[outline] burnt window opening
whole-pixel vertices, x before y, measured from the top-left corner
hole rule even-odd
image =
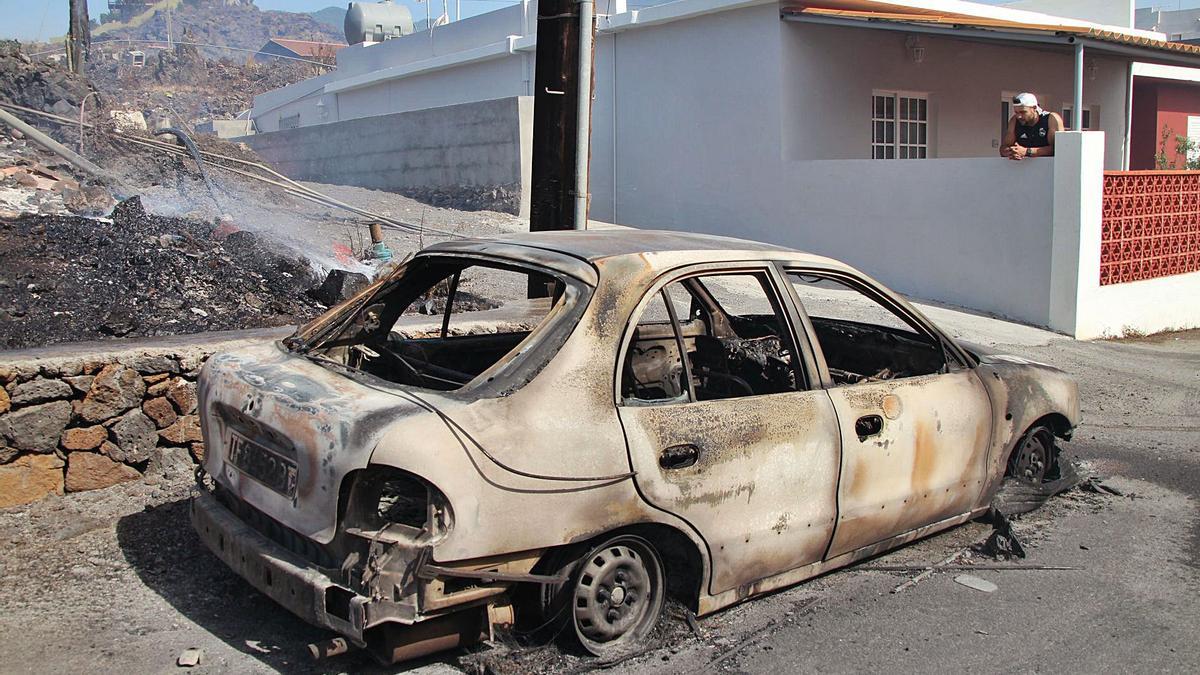
[[[633,330],[622,369],[621,392],[625,402],[662,402],[715,400],[795,391],[803,382],[793,338],[782,316],[781,307],[764,275],[757,273],[736,273],[696,276],[673,282],[649,299]]]
[[[397,277],[377,289],[374,296],[354,304],[354,309],[343,317],[334,317],[340,327],[317,343],[310,353],[393,383],[444,391],[458,390],[512,355],[535,331],[574,308],[582,294],[578,282],[538,269],[457,256],[424,256],[411,261]]]
[[[818,274],[791,272],[788,276],[812,324],[816,339],[821,348],[834,385],[846,385],[928,375],[943,372],[947,369],[947,357],[942,344],[909,318],[853,285],[829,276]]]

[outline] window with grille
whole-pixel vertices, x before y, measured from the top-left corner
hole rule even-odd
[[[928,136],[929,132],[928,99],[926,95],[897,92],[875,92],[872,97],[872,159],[923,159],[929,156]]]
[[[1093,121],[1093,114],[1092,106],[1082,106],[1082,130],[1094,130]],[[1062,116],[1065,130],[1071,130],[1071,126],[1073,121],[1073,107],[1065,104],[1062,110]]]

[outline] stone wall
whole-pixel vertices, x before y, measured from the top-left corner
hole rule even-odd
[[[136,341],[117,341],[53,346],[48,348],[0,352],[0,507],[29,503],[50,495],[98,489],[133,480],[158,481],[165,475],[203,459],[204,451],[197,411],[196,381],[202,364],[211,354],[251,342],[280,338],[291,332],[291,328],[253,331],[238,331]]]

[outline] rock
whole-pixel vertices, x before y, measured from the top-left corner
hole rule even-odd
[[[194,667],[203,662],[203,651],[197,648],[190,648],[184,650],[177,659],[177,665],[181,667]]]
[[[179,418],[174,424],[158,432],[162,438],[175,445],[182,445],[192,442],[199,442],[203,440],[201,434],[198,415],[187,415]]]
[[[92,450],[100,447],[108,438],[108,430],[101,425],[88,427],[67,429],[62,436],[61,444],[63,448],[69,451]]]
[[[144,382],[137,372],[120,364],[111,364],[104,367],[96,376],[88,393],[84,399],[79,413],[87,422],[100,422],[116,416],[140,404],[146,390]]]
[[[109,364],[105,361],[84,361],[83,366],[83,374],[88,375],[93,375],[97,373]]]
[[[143,375],[143,379],[148,387],[152,385],[165,380],[169,378],[170,374],[163,372],[159,373]]]
[[[157,428],[161,429],[169,426],[175,422],[178,416],[170,401],[165,397],[158,397],[147,400],[143,403],[142,410],[149,418],[153,420]]]
[[[72,492],[77,492],[104,488],[121,483],[139,479],[141,475],[136,469],[114,461],[102,455],[88,452],[75,452],[69,454],[65,482],[65,490]]]
[[[139,410],[133,410],[122,417],[111,429],[114,441],[124,453],[124,461],[132,463],[142,462],[149,459],[153,450],[158,444],[157,428],[152,420]]]
[[[9,411],[11,407],[10,397],[4,387],[0,386],[0,414],[3,414]]]
[[[99,448],[100,453],[108,457],[116,462],[124,463],[126,458],[123,450],[117,445],[108,440],[104,440],[101,444]]]
[[[69,398],[72,394],[72,387],[67,383],[58,379],[37,379],[17,385],[11,395],[11,401],[13,405],[27,405],[65,398]]]
[[[82,362],[77,360],[70,360],[61,363],[54,369],[57,370],[57,376],[64,378],[74,376],[78,376],[82,374],[83,366]],[[43,367],[43,375],[46,376],[46,367]]]
[[[63,378],[76,392],[82,394],[87,394],[90,389],[95,378],[95,375],[80,375]]]
[[[53,494],[62,495],[64,487],[63,472],[64,461],[53,455],[25,455],[8,464],[0,465],[0,508],[30,503]]]
[[[143,374],[175,373],[179,372],[179,364],[173,359],[167,356],[142,353],[127,357],[120,358],[118,362]]]
[[[186,477],[192,475],[195,465],[187,448],[158,448],[154,453],[147,468],[146,477],[148,482],[155,483],[162,479],[169,480]]]
[[[0,365],[0,385],[6,384],[10,381],[16,379],[17,374],[16,369],[8,365]]]
[[[206,445],[202,442],[193,442],[190,447],[192,456],[198,464],[204,464]]]
[[[5,446],[0,446],[0,465],[8,464],[14,460],[19,454],[19,450]],[[198,444],[202,446],[204,444]]]
[[[165,396],[168,390],[173,386],[173,382],[168,380],[164,380],[155,383],[147,387],[146,396],[155,397]]]
[[[198,402],[197,395],[197,388],[195,383],[176,378],[167,392],[166,395],[176,406],[179,413],[183,415],[188,415],[196,411]]]
[[[370,279],[364,274],[337,269],[332,269],[321,285],[306,292],[309,297],[327,306],[333,306],[356,295],[370,284]]]
[[[11,446],[20,449],[43,453],[51,453],[57,447],[63,432],[70,421],[72,413],[72,405],[66,401],[56,401],[49,403],[27,407],[7,414],[0,418],[0,434],[6,438]]]

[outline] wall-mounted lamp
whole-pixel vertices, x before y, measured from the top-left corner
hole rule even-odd
[[[925,58],[926,50],[918,36],[912,35],[906,36],[905,47],[911,61],[916,64],[922,63]]]
[[[1098,68],[1097,64],[1093,61],[1088,63],[1086,67],[1086,71],[1088,80],[1092,81],[1096,80]]]

